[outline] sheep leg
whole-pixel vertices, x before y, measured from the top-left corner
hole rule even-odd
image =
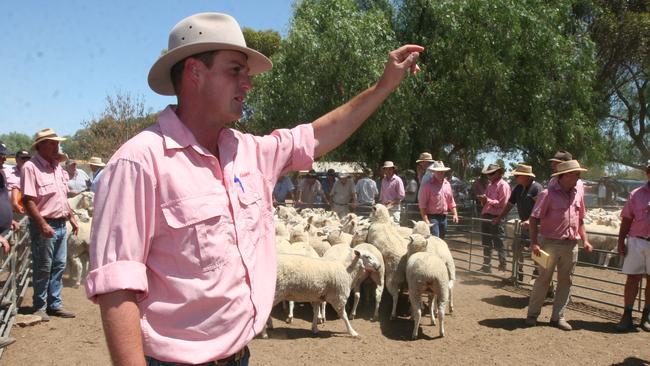
[[[409,296],[411,304],[411,309],[412,315],[414,322],[414,326],[411,338],[413,340],[417,339],[420,321],[421,319],[421,309],[422,305],[421,300],[421,296],[414,291],[409,291]]]
[[[339,316],[344,322],[348,332],[352,337],[358,337],[358,333],[353,329],[349,320],[345,309],[345,305],[346,301],[340,301],[335,307],[336,311]]]
[[[373,318],[371,318],[371,321],[375,321],[379,320],[379,308],[384,288],[383,277],[378,273],[374,273],[370,276],[376,284],[375,293],[375,306]]]
[[[449,289],[449,312],[450,314],[453,313],[454,308],[453,299],[453,291],[451,287]]]
[[[436,313],[438,310],[436,306],[437,302],[437,296],[433,294],[429,294],[429,306],[431,321],[431,325],[436,325]]]
[[[285,322],[291,324],[294,316],[294,305],[295,305],[294,301],[289,301],[289,311],[288,316]]]
[[[359,285],[355,287],[354,292],[354,300],[350,315],[350,320],[354,320],[356,313],[357,307],[359,303],[360,297],[360,286],[362,285]]]
[[[324,300],[320,305],[319,310],[319,323],[324,324],[326,321],[326,308],[327,304]]]
[[[83,270],[83,265],[82,267],[81,259],[77,256],[75,256],[71,258],[72,270],[72,276],[75,280],[74,287],[77,288],[80,286],[81,278]]]
[[[312,333],[317,334],[319,330],[317,325],[318,323],[318,318],[321,307],[320,306],[321,302],[313,302],[311,303],[313,310]]]
[[[445,335],[444,323],[445,313],[445,309],[446,305],[443,301],[438,305],[439,309],[439,320],[440,326],[439,324],[440,337],[444,337]]]

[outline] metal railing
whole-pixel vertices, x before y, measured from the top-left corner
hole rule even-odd
[[[29,282],[29,276],[31,269],[31,254],[30,237],[27,223],[28,220],[26,216],[19,222],[20,228],[16,231],[11,231],[4,237],[9,241],[11,248],[6,254],[0,249],[0,284],[2,287],[0,293],[0,337],[5,337],[9,336]],[[5,348],[0,348],[0,358],[3,355]]]

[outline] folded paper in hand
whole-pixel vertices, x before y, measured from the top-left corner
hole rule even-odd
[[[540,249],[540,255],[536,255],[532,252],[531,258],[543,268],[548,270],[549,262],[549,258],[550,258],[548,253]]]

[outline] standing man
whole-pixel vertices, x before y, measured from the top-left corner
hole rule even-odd
[[[289,176],[285,175],[286,176],[280,176],[273,190],[273,201],[274,205],[280,204],[284,204],[287,197],[293,201],[294,201],[294,192],[295,188]]]
[[[354,181],[348,177],[350,177],[349,173],[341,172],[339,175],[339,179],[335,182],[330,193],[330,202],[332,210],[341,218],[350,212],[350,206],[356,206],[357,198]]]
[[[299,184],[298,193],[297,204],[312,204],[319,203],[319,197],[322,203],[328,203],[327,197],[322,188],[321,183],[317,179],[317,174],[313,169],[308,171],[306,175]]]
[[[4,240],[4,235],[11,229],[15,227],[15,221],[13,221],[13,212],[10,201],[10,193],[9,186],[5,172],[4,162],[6,161],[6,157],[14,154],[6,146],[4,143],[0,142],[0,235]],[[9,247],[8,244],[2,241],[2,246],[6,248],[5,253],[7,252]]]
[[[516,272],[518,281],[523,281],[523,248],[529,246],[529,218],[535,204],[538,194],[543,190],[543,186],[534,180],[536,174],[533,174],[532,167],[528,165],[519,164],[513,173],[515,177],[517,184],[511,194],[507,204],[499,215],[493,219],[493,224],[498,225],[502,219],[506,217],[513,207],[516,205],[521,227],[521,231],[513,241],[513,261],[517,263]]]
[[[504,168],[497,164],[491,164],[481,172],[487,176],[490,183],[486,189],[485,194],[477,196],[483,206],[481,227],[482,235],[482,243],[484,251],[484,264],[481,270],[486,273],[491,273],[491,266],[492,252],[493,248],[498,250],[499,265],[498,270],[505,271],[507,256],[502,237],[504,236],[505,232],[503,224],[499,222],[495,224],[491,221],[500,214],[506,205],[511,191],[510,187],[506,181],[502,179]]]
[[[583,220],[585,213],[584,196],[575,188],[582,172],[588,169],[581,168],[577,159],[557,164],[557,172],[551,176],[558,178],[552,184],[539,195],[529,219],[531,249],[534,255],[540,255],[540,249],[548,253],[548,268],[539,267],[540,276],[534,283],[530,297],[526,322],[527,326],[535,326],[546,296],[547,290],[557,265],[557,285],[550,325],[568,331],[572,330],[571,325],[564,319],[564,311],[569,301],[571,284],[571,277],[578,259],[578,241],[582,238],[584,251],[591,252],[592,247],[588,240]],[[538,226],[542,241],[538,243]]]
[[[637,295],[640,281],[645,274],[646,279],[644,308],[639,326],[646,331],[650,331],[650,288],[649,284],[650,276],[650,160],[648,160],[645,168],[647,183],[631,192],[621,213],[621,223],[618,240],[618,253],[625,258],[622,271],[627,277],[624,290],[624,313],[617,327],[618,332],[633,331],[632,311],[635,299]],[[624,244],[627,237],[627,246]]]
[[[7,187],[10,193],[11,204],[14,212],[20,215],[26,214],[22,200],[22,194],[20,190],[20,180],[22,168],[25,162],[31,160],[31,154],[26,150],[21,150],[16,153],[15,157],[16,165],[5,171],[7,182]]]
[[[405,192],[403,183],[400,177],[395,174],[396,168],[392,161],[385,161],[382,169],[384,177],[381,182],[381,188],[379,202],[387,207],[395,223],[398,225],[400,224],[400,204],[405,196]]]
[[[100,178],[102,174],[103,169],[106,165],[100,157],[91,157],[89,161],[89,165],[92,172],[92,177],[90,189],[93,193],[96,193],[97,185]]]
[[[451,169],[444,166],[443,161],[434,161],[427,169],[432,172],[433,178],[425,183],[420,190],[418,200],[419,208],[422,219],[430,226],[431,234],[444,239],[446,235],[447,227],[447,214],[450,209],[452,213],[452,219],[454,223],[458,223],[458,215],[451,185],[445,177],[445,173]]]
[[[91,182],[89,176],[82,170],[77,168],[77,162],[72,159],[68,159],[65,164],[65,169],[68,174],[69,178],[68,183],[68,196],[73,197],[82,192],[86,191],[89,187]]]
[[[373,173],[372,168],[366,168],[363,170],[363,174],[362,178],[357,181],[355,189],[356,191],[358,203],[357,209],[355,210],[357,213],[370,214],[371,208],[375,204],[375,200],[379,193],[376,182],[372,179]]]
[[[331,191],[334,185],[338,179],[337,180],[337,175],[335,170],[331,168],[329,169],[328,169],[326,173],[326,177],[322,184],[322,188],[327,198],[328,203],[331,199],[330,194],[331,196]]]
[[[23,194],[23,202],[29,218],[29,225],[32,242],[33,272],[33,312],[45,321],[49,321],[49,316],[56,316],[64,318],[74,318],[75,314],[64,309],[61,295],[62,285],[62,278],[66,263],[67,243],[66,220],[70,221],[73,233],[77,233],[78,228],[76,220],[67,202],[67,195],[68,189],[64,171],[59,162],[59,142],[66,139],[58,136],[52,129],[47,128],[41,130],[36,134],[33,146],[36,152],[29,162],[24,163],[21,173],[21,190]]]
[[[434,163],[434,159],[432,158],[432,154],[426,152],[422,152],[419,157],[416,161],[416,166],[417,180],[421,187],[429,180],[430,180],[432,176],[431,172],[427,171],[427,169],[430,165]]]
[[[269,136],[257,137],[228,128],[228,124],[241,118],[246,95],[252,87],[251,76],[271,69],[272,64],[265,56],[247,47],[239,25],[232,16],[216,13],[200,13],[184,19],[172,29],[167,50],[149,71],[149,85],[156,93],[177,96],[178,106],[170,106],[160,113],[157,122],[124,144],[112,157],[103,172],[97,188],[90,249],[91,267],[86,283],[87,296],[99,304],[108,346],[114,365],[229,364],[247,365],[249,354],[246,345],[263,329],[273,304],[276,264],[273,217],[271,212],[273,183],[285,172],[310,168],[314,158],[326,154],[348,138],[400,84],[408,70],[417,71],[416,60],[423,47],[408,45],[391,52],[380,81],[348,102],[311,123],[274,131]]]

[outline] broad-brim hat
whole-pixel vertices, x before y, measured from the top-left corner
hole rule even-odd
[[[437,171],[441,171],[443,172],[448,171],[451,169],[449,167],[445,167],[443,161],[435,161],[426,169],[428,170],[436,172]]]
[[[315,170],[312,169],[308,171],[306,175],[307,178],[316,178],[317,176],[317,174],[316,174]]]
[[[89,161],[89,165],[91,165],[101,167],[105,167],[106,164],[104,163],[100,157],[91,157]]]
[[[272,62],[265,56],[259,52],[247,47],[241,28],[235,19],[230,15],[218,13],[198,13],[182,20],[172,28],[169,36],[167,52],[160,56],[150,69],[148,77],[148,83],[152,90],[161,95],[175,95],[171,77],[171,70],[174,65],[190,56],[205,52],[219,50],[230,50],[242,52],[247,56],[247,64],[249,68],[249,76],[271,70]]]
[[[576,160],[568,160],[570,161],[563,162],[557,165],[557,171],[551,175],[552,177],[571,172],[577,171],[584,172],[582,171],[587,171],[587,169],[581,167],[578,161]]]
[[[396,167],[392,161],[385,161],[382,167],[382,169],[390,168],[394,168],[395,169]]]
[[[16,152],[15,157],[17,159],[23,159],[27,158],[27,159],[31,158],[31,154],[26,150],[22,149],[24,150],[18,150],[20,151]]]
[[[482,170],[482,174],[490,174],[495,172],[499,170],[503,170],[503,169],[500,165],[496,164],[489,164],[487,167]]]
[[[49,128],[46,128],[39,131],[35,134],[34,140],[32,144],[32,148],[36,146],[39,143],[46,140],[52,140],[61,142],[66,140],[66,138],[58,136],[53,129]]]
[[[557,152],[556,153],[553,158],[549,159],[549,161],[554,162],[561,163],[567,161],[573,160],[572,154],[566,151],[561,150]]]
[[[434,159],[433,159],[431,154],[427,152],[422,152],[424,153],[421,153],[418,159],[417,161],[416,159],[416,163],[423,162],[434,162]]]
[[[516,168],[512,173],[512,175],[516,176],[521,175],[525,176],[536,177],[534,173],[533,175],[532,167],[528,165],[523,164],[519,164]]]
[[[2,142],[0,142],[0,156],[9,156],[14,154],[15,153],[10,150],[9,150],[7,146]]]

